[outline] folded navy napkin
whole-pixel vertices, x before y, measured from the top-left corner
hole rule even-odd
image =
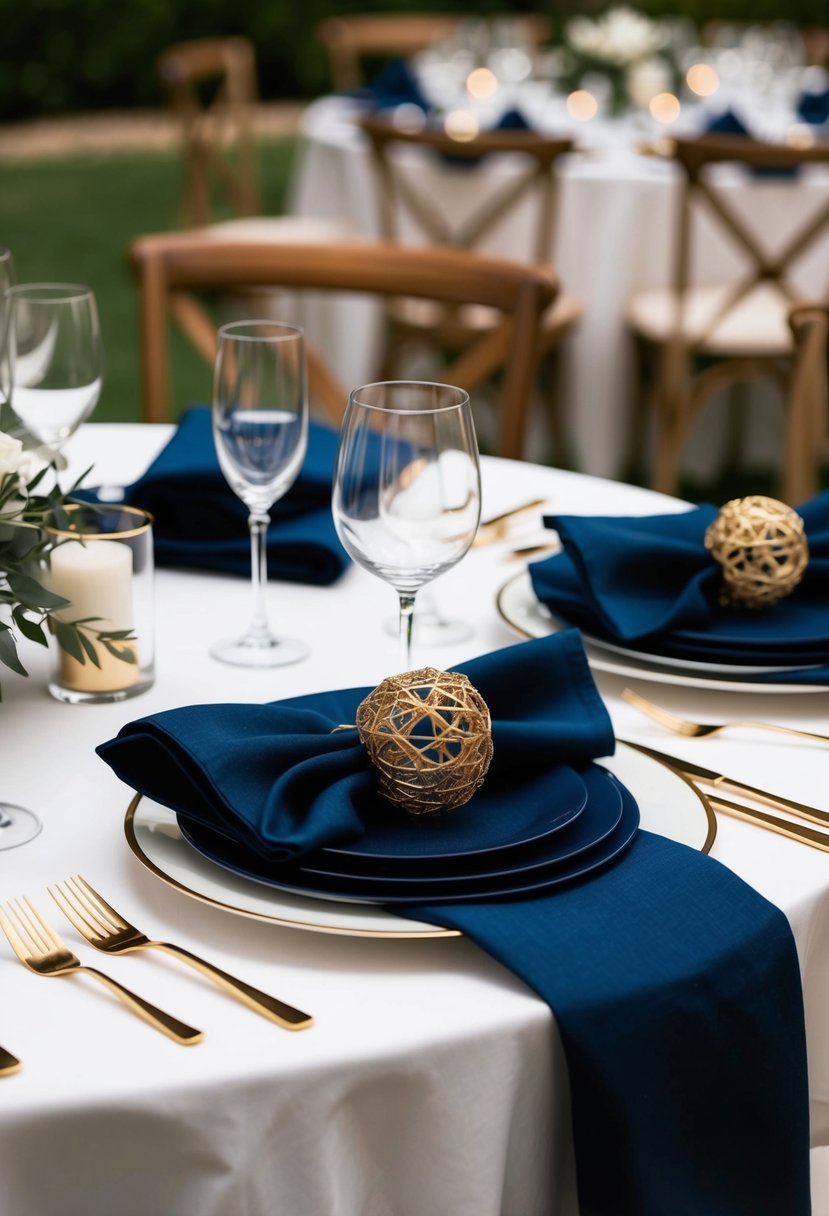
[[[116,738],[99,746],[98,753],[127,784],[186,817],[223,832],[263,856],[277,862],[293,861],[323,846],[359,838],[377,803],[375,775],[355,729],[333,733],[336,726],[354,724],[357,707],[371,689],[358,688],[321,693],[265,705],[227,704],[192,706],[159,713],[125,725]],[[543,794],[546,773],[560,763],[577,764],[614,751],[611,722],[589,672],[578,632],[571,632],[502,650],[458,666],[468,677],[490,707],[495,754],[486,781],[474,798],[479,816],[500,815],[520,802]]]
[[[555,615],[595,636],[648,651],[705,660],[798,665],[829,663],[829,622],[825,608],[829,591],[829,493],[822,493],[798,507],[809,543],[810,559],[804,579],[791,595],[762,611],[738,610],[720,605],[721,570],[703,544],[706,530],[718,512],[710,503],[680,514],[633,517],[591,516],[551,516],[544,521],[558,532],[564,551],[529,567],[535,594]]]
[[[250,543],[247,525],[248,510],[227,484],[218,463],[212,433],[210,409],[196,405],[183,415],[173,436],[143,476],[124,491],[124,501],[153,513],[156,562],[161,566],[199,569],[250,576]],[[338,434],[332,429],[312,421],[309,427],[308,451],[300,473],[291,490],[271,508],[272,523],[268,535],[268,573],[271,578],[315,584],[330,584],[341,574],[349,561],[336,535],[330,507],[332,474]]]
[[[806,122],[819,125],[829,121],[829,89],[813,92],[804,92],[800,97],[797,104],[797,115]]]
[[[592,879],[541,896],[406,908],[406,915],[458,928],[532,987],[554,1010],[568,1061],[581,1213],[587,1216],[807,1216],[809,1209],[808,1092],[800,973],[790,927],[781,913],[720,864],[682,845],[642,831],[621,859]],[[333,726],[350,723],[368,688],[310,695],[270,705],[199,706],[160,713],[128,725],[97,751],[124,781],[181,813],[222,830],[270,856],[296,858],[318,847],[358,836],[376,796],[374,778],[353,730],[332,734]],[[480,814],[510,814],[519,799],[534,795],[534,775],[562,762],[576,764],[613,751],[612,729],[574,630],[481,657],[461,666],[489,704],[493,720],[494,759],[486,781],[473,800]]]
[[[367,87],[360,90],[358,95],[369,101],[375,111],[381,112],[405,104],[418,106],[427,114],[432,108],[421,88],[416,76],[409,62],[403,58],[396,57],[386,62]]]

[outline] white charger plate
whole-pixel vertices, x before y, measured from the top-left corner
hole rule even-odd
[[[183,839],[173,811],[137,794],[132,800],[125,816],[125,833],[130,847],[141,864],[171,887],[198,900],[231,913],[298,929],[371,938],[417,938],[459,936],[459,932],[399,916],[369,904],[344,903],[282,892],[234,874],[205,859]],[[716,833],[716,821],[707,798],[686,779],[663,764],[620,743],[616,755],[598,761],[620,779],[637,799],[641,827],[708,853]]]
[[[631,679],[645,679],[654,682],[720,691],[760,693],[817,693],[826,691],[826,686],[817,684],[771,683],[736,679],[737,668],[724,668],[710,664],[693,664],[694,672],[673,666],[662,656],[645,654],[612,647],[583,634],[585,650],[589,664],[594,670]],[[531,639],[544,637],[569,627],[555,619],[545,605],[539,602],[535,595],[529,573],[523,571],[506,582],[498,592],[496,603],[499,614],[505,622],[522,637]],[[729,670],[735,678],[725,679],[703,674],[703,670]],[[745,668],[744,673],[762,673],[763,669]]]

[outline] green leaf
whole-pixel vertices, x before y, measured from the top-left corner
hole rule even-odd
[[[13,613],[13,618],[21,633],[25,637],[29,640],[44,646],[48,646],[48,642],[41,623],[30,619],[26,616],[23,608],[19,606],[14,608]]]
[[[69,655],[77,660],[80,664],[85,665],[86,657],[79,639],[78,631],[72,626],[52,618],[51,623],[54,632],[59,644]]]
[[[59,596],[43,587],[37,580],[27,575],[9,573],[8,578],[9,586],[21,604],[27,608],[34,609],[52,610],[66,606],[69,602],[65,597]]]
[[[82,631],[78,630],[77,635],[85,653],[93,665],[99,668],[101,665],[94,645],[91,641]]]
[[[16,646],[8,625],[0,625],[0,662],[17,673],[24,676],[28,674],[18,658]]]
[[[101,640],[108,652],[121,661],[133,664],[137,663],[137,655],[134,649],[126,647],[117,647],[102,637],[98,638]]]

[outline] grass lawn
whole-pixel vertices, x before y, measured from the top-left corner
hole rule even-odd
[[[125,255],[130,239],[138,234],[175,229],[180,226],[178,206],[179,158],[174,152],[128,153],[99,156],[89,155],[39,161],[9,161],[1,166],[3,185],[0,195],[0,244],[12,248],[19,282],[51,280],[87,283],[94,289],[99,307],[106,362],[103,392],[93,417],[99,421],[136,421],[140,419],[140,376],[136,293]],[[281,213],[295,146],[292,139],[263,143],[261,150],[264,209],[269,214]],[[174,399],[181,407],[195,400],[210,400],[210,371],[181,343],[174,348]]]

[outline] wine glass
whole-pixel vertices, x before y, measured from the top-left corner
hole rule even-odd
[[[41,831],[42,825],[40,819],[29,809],[0,800],[0,851],[14,848],[31,840]],[[15,271],[12,252],[3,246],[0,250],[0,408],[6,403],[8,376],[6,360],[6,323],[8,308],[8,302],[5,292],[15,283]]]
[[[100,396],[103,372],[103,354],[96,300],[93,291],[87,286],[63,283],[33,283],[9,287],[5,293],[8,311],[6,375],[8,400],[14,413],[33,436],[51,448],[59,450],[65,441],[92,412]]]
[[[399,629],[401,670],[410,670],[413,615],[417,590],[456,564],[470,548],[480,520],[480,474],[477,444],[468,395],[461,388],[428,382],[402,381],[370,384],[352,391],[341,428],[334,475],[333,516],[340,541],[355,561],[394,586],[399,598]]]
[[[265,590],[267,582],[267,533],[272,505],[288,491],[301,469],[307,445],[308,413],[304,332],[297,326],[270,321],[251,320],[231,323],[220,327],[214,370],[213,401],[213,433],[219,464],[231,488],[249,510],[254,613],[247,633],[240,638],[219,642],[211,648],[211,655],[224,662],[247,667],[270,667],[297,662],[308,654],[307,646],[299,640],[273,637],[266,617]]]

